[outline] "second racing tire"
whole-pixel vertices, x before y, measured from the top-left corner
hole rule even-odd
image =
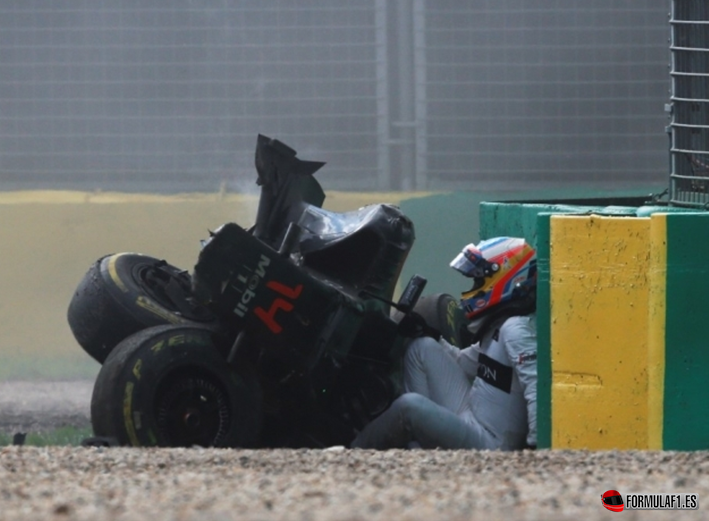
[[[167,325],[145,329],[123,340],[109,355],[98,374],[91,401],[91,421],[96,437],[115,440],[119,445],[174,447],[252,447],[260,431],[262,419],[262,400],[260,387],[253,371],[247,365],[234,370],[227,364],[214,343],[213,332],[206,328],[189,325]]]

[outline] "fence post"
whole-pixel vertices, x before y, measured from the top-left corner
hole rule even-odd
[[[427,95],[426,84],[427,80],[426,65],[425,10],[425,0],[414,0],[413,25],[414,80],[415,96],[415,179],[414,189],[423,190],[428,190],[427,159]]]
[[[391,190],[391,170],[389,145],[390,137],[390,115],[389,104],[388,59],[387,28],[387,11],[386,0],[375,0],[376,76],[377,137],[377,167],[378,171],[377,182],[377,188],[382,191]]]

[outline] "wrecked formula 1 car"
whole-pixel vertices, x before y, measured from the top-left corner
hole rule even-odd
[[[365,424],[385,410],[401,391],[397,378],[406,338],[424,333],[441,334],[451,343],[460,345],[465,319],[455,300],[447,294],[421,295],[426,279],[414,275],[395,304],[392,300],[399,276],[415,237],[413,223],[395,206],[380,203],[341,214],[322,209],[325,194],[313,175],[324,163],[299,160],[295,151],[277,140],[258,136],[255,159],[261,193],[254,225],[247,229],[235,223],[223,224],[204,241],[192,274],[153,257],[131,253],[111,254],[96,261],[81,280],[68,308],[68,321],[77,341],[86,352],[102,364],[92,395],[91,419],[95,435],[128,446],[318,447],[348,444]]]

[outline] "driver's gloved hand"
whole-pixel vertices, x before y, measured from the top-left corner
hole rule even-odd
[[[432,337],[437,340],[441,338],[441,333],[437,329],[430,327],[422,316],[414,312],[410,312],[405,314],[401,321],[399,322],[398,329],[399,334],[406,337],[415,338],[426,336]]]

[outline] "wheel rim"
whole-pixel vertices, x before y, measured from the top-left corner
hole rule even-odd
[[[164,261],[145,264],[138,264],[132,274],[138,285],[142,287],[151,298],[166,308],[181,315],[187,319],[198,321],[210,321],[214,318],[211,312],[203,306],[199,305],[192,299],[190,278],[188,274],[174,269]],[[171,284],[179,302],[176,301],[167,289],[168,284]]]
[[[203,372],[186,370],[172,374],[159,386],[155,402],[156,419],[159,432],[166,445],[188,447],[196,445],[205,447],[222,445],[227,436],[231,420],[229,401],[227,394],[214,377]]]

